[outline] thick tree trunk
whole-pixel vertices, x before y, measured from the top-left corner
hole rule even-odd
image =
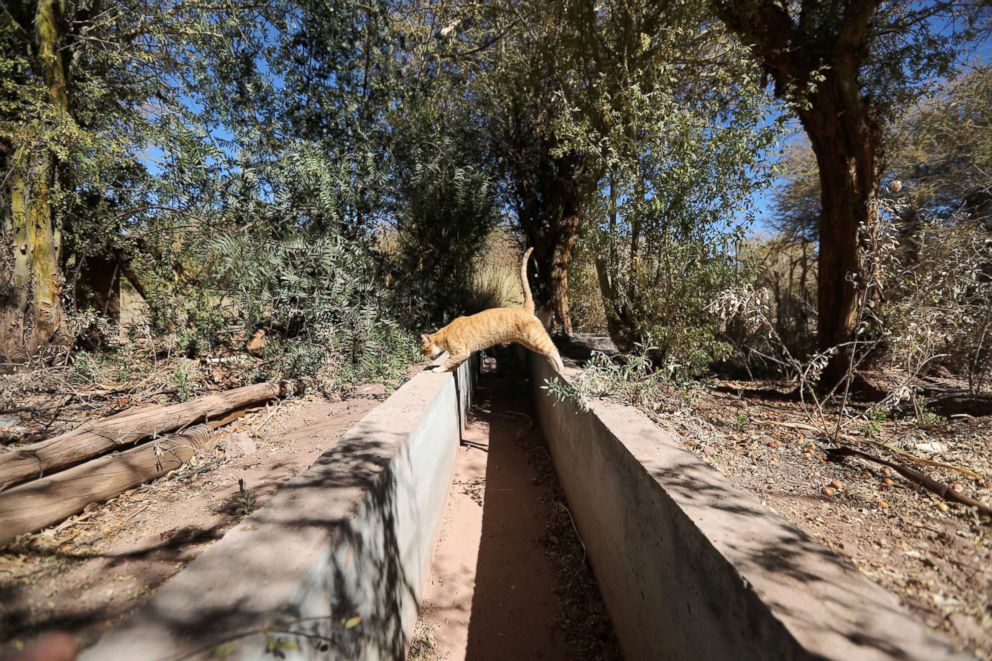
[[[608,333],[615,347],[621,352],[626,354],[634,350],[635,344],[639,338],[636,337],[633,320],[628,310],[621,301],[616,287],[610,275],[610,266],[606,259],[601,256],[595,262],[598,282],[603,303]]]
[[[549,226],[537,232],[526,232],[534,248],[534,259],[540,279],[534,289],[539,307],[543,307],[551,313],[550,329],[561,333],[572,335],[568,289],[568,272],[574,245],[581,220],[581,213],[575,212],[563,218],[554,219]]]
[[[0,455],[0,489],[63,469],[90,458],[115,450],[119,450],[138,440],[222,416],[235,409],[256,405],[292,394],[294,386],[286,381],[251,385],[198,398],[192,401],[165,406],[149,407],[134,411],[126,411],[111,417],[90,422],[78,428],[50,439],[22,447],[17,450]]]
[[[0,260],[4,287],[0,294],[0,353],[8,359],[21,360],[57,338],[64,321],[61,299],[61,275],[59,268],[60,237],[51,201],[55,178],[55,156],[47,150],[28,147],[17,148],[10,158],[3,199],[8,206],[4,213],[5,228],[2,236],[14,258]],[[58,111],[69,112],[67,77],[63,50],[60,46],[64,7],[64,0],[39,0],[35,14],[35,54],[38,68],[49,90],[50,102]],[[23,139],[23,145],[30,145],[31,140]]]
[[[633,351],[638,340],[633,317],[628,307],[623,301],[615,281],[618,256],[613,242],[618,226],[617,191],[612,173],[609,178],[610,203],[609,212],[609,235],[611,239],[608,255],[600,254],[596,258],[595,267],[609,335],[615,347],[623,353],[629,353]]]
[[[103,502],[121,493],[181,467],[198,452],[207,452],[215,446],[220,437],[207,425],[198,425],[187,430],[116,454],[98,458],[62,472],[22,485],[0,493],[0,520],[5,521],[0,531],[0,548],[19,535],[36,531],[59,522],[82,510],[91,503]]]
[[[774,79],[776,96],[795,100],[796,92],[805,97],[795,107],[817,157],[822,189],[822,210],[819,224],[818,343],[821,350],[847,345],[832,358],[820,386],[830,387],[845,375],[851,360],[850,343],[854,338],[859,293],[848,279],[851,274],[863,279],[864,264],[860,264],[858,227],[878,221],[874,203],[879,182],[881,133],[873,102],[861,90],[860,75],[868,50],[868,29],[881,3],[872,0],[835,6],[833,12],[825,12],[818,3],[785,4],[774,0],[710,0],[716,15],[747,44],[766,73]]]
[[[55,339],[64,321],[61,302],[61,275],[59,269],[59,247],[49,198],[53,163],[49,154],[26,154],[22,152],[14,156],[4,198],[6,203],[4,240],[6,249],[13,258],[3,260],[5,286],[0,301],[0,353],[9,360],[22,360]]]
[[[844,378],[852,363],[852,342],[855,337],[860,291],[851,278],[864,283],[865,269],[859,244],[859,227],[870,228],[878,221],[875,204],[880,178],[879,154],[881,131],[871,112],[859,99],[852,104],[844,92],[855,87],[854,80],[843,80],[839,73],[828,78],[815,96],[813,108],[799,114],[817,158],[821,187],[821,214],[818,226],[819,242],[817,308],[817,334],[819,350],[824,351],[837,347],[825,371],[822,385],[829,388]]]

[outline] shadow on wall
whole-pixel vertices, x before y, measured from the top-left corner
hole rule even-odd
[[[165,585],[135,616],[82,655],[95,660],[168,657],[196,652],[225,654],[234,658],[262,658],[274,653],[291,658],[332,651],[337,658],[402,658],[408,637],[416,620],[416,600],[422,588],[453,465],[459,434],[457,407],[459,392],[450,376],[418,375],[357,425],[311,467],[280,490],[264,508],[254,513]],[[468,378],[468,365],[460,379]]]

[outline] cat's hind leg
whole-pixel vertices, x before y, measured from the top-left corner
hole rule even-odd
[[[543,354],[553,368],[560,374],[564,375],[564,365],[558,352],[554,351],[555,352],[548,352]]]

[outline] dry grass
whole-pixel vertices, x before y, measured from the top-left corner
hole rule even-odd
[[[494,307],[520,306],[524,302],[519,273],[522,250],[509,234],[499,229],[487,244],[486,250],[477,257],[470,286],[470,297],[466,304],[468,311],[475,312]]]

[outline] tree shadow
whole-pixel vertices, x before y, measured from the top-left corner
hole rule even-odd
[[[224,653],[251,656],[295,650],[304,655],[332,652],[338,658],[402,658],[416,615],[417,599],[429,568],[430,555],[447,488],[446,466],[450,466],[459,436],[458,423],[449,410],[460,399],[469,399],[472,378],[467,366],[457,377],[463,382],[455,389],[447,377],[425,375],[402,396],[380,406],[352,428],[309,468],[280,489],[264,507],[251,515],[174,578],[126,624],[105,637],[87,658],[133,654],[144,641],[158,641],[157,646],[140,649],[146,657],[163,650],[176,654],[212,651],[223,645]]]

